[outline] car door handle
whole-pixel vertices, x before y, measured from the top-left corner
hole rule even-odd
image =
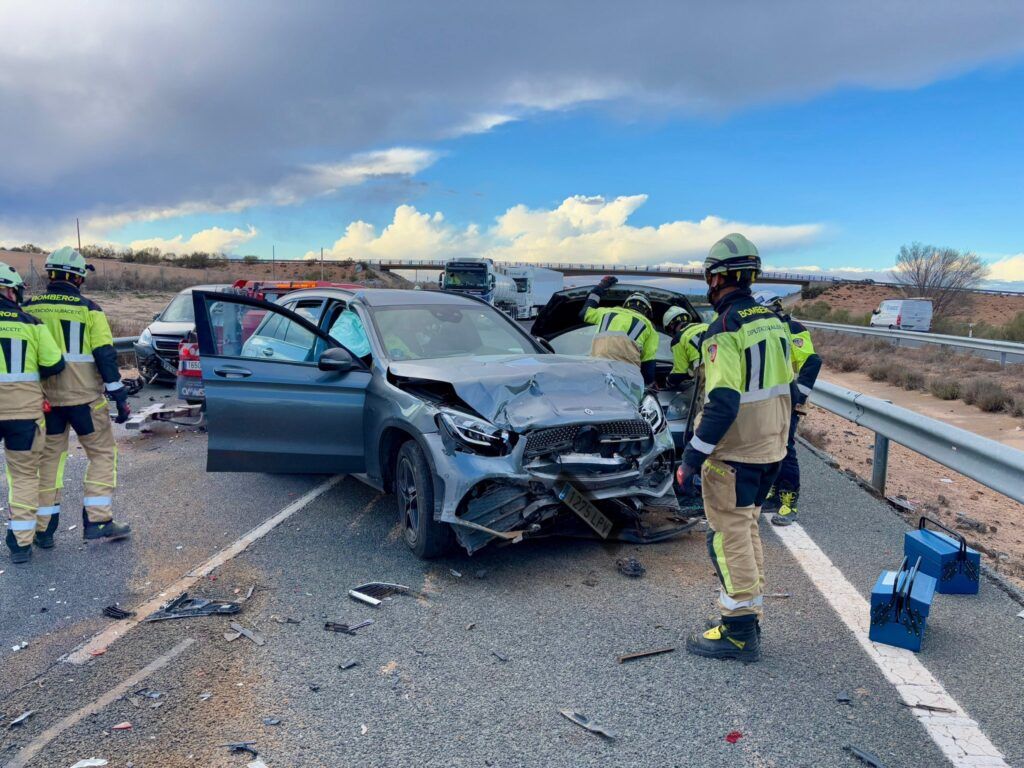
[[[214,373],[218,376],[228,378],[236,377],[239,378],[245,378],[250,376],[253,374],[250,370],[238,367],[231,366],[229,367],[223,367],[214,369]]]

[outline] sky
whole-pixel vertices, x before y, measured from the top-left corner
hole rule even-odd
[[[256,0],[164,3],[66,2],[0,3],[0,105],[0,245],[74,243],[74,220],[81,218],[83,242],[187,252],[197,250],[297,259],[324,251],[331,258],[437,258],[474,255],[521,261],[626,264],[694,263],[721,236],[737,230],[749,235],[770,268],[877,277],[892,265],[901,244],[918,241],[974,251],[990,263],[993,284],[1024,284],[1024,130],[1024,4],[1013,2],[680,2],[393,2],[368,4],[313,0],[299,4]]]

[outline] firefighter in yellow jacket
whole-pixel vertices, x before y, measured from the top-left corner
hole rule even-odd
[[[631,293],[621,306],[605,307],[598,306],[606,292],[619,281],[613,276],[605,276],[588,296],[580,313],[580,318],[586,323],[598,326],[591,347],[591,356],[600,357],[629,363],[638,366],[643,377],[645,385],[655,384],[658,336],[651,322],[653,307],[647,296],[639,292]]]
[[[0,441],[4,446],[10,517],[5,538],[13,563],[27,563],[31,558],[33,542],[43,548],[52,547],[54,526],[50,518],[37,518],[39,487],[39,464],[43,443],[43,395],[40,379],[60,374],[65,365],[60,351],[46,326],[20,308],[23,297],[23,281],[17,272],[6,264],[0,262]]]
[[[672,389],[677,388],[685,382],[691,380],[695,377],[701,361],[700,352],[703,335],[708,329],[707,323],[693,321],[688,312],[682,307],[672,306],[664,313],[662,327],[665,333],[672,337],[671,348],[673,359],[673,366],[667,380],[667,388]]]
[[[713,245],[704,264],[709,299],[718,314],[703,336],[702,351],[705,380],[704,407],[693,438],[685,450],[676,480],[681,488],[699,470],[708,525],[707,546],[721,583],[719,602],[721,620],[687,639],[687,651],[703,656],[754,661],[760,660],[760,619],[764,578],[763,556],[758,523],[762,505],[785,457],[794,386],[789,337],[785,327],[772,311],[755,303],[749,287],[762,269],[757,248],[741,234],[730,234]]]
[[[46,415],[46,432],[40,469],[39,520],[49,516],[54,528],[61,510],[61,499],[70,428],[74,430],[89,462],[84,479],[83,516],[83,535],[86,540],[124,538],[130,534],[130,525],[113,522],[112,495],[117,483],[117,450],[105,395],[113,399],[117,407],[117,423],[124,423],[130,415],[127,392],[121,381],[110,326],[100,307],[81,295],[80,289],[90,268],[77,250],[65,247],[52,252],[44,264],[49,283],[45,292],[25,303],[25,310],[45,323],[64,354],[66,366],[63,372],[44,383],[44,391],[51,408]]]

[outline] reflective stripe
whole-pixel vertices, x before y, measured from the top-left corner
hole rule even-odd
[[[803,384],[797,383],[798,390],[806,396],[810,396],[812,392],[811,388]]]
[[[751,391],[740,394],[740,402],[743,403],[755,402],[790,393],[790,383],[785,383],[770,388]]]
[[[109,496],[92,496],[83,498],[83,506],[87,507],[92,506],[109,506],[112,502],[112,498]]]
[[[0,382],[24,382],[39,381],[40,377],[38,373],[4,373],[0,375]]]
[[[762,360],[760,344],[754,344],[748,348],[750,367],[748,373],[748,392],[752,392],[760,389]]]
[[[629,338],[635,342],[636,342],[645,329],[644,323],[638,320],[633,320],[628,334]]]
[[[11,339],[11,359],[7,370],[11,373],[24,373],[24,345],[21,339]]]
[[[593,302],[593,306],[596,306],[600,304],[601,297],[597,294],[592,292],[588,295],[585,303],[589,304]]]
[[[124,384],[120,381],[115,382],[109,382],[104,384],[105,391],[112,392],[117,391],[124,388]]]
[[[712,547],[723,585],[723,594],[728,590],[732,589],[731,577],[725,555],[723,543],[723,534],[720,532],[714,532],[712,542]]]
[[[78,322],[70,322],[69,327],[68,341],[67,345],[69,353],[78,354],[82,352],[82,324]]]
[[[13,519],[8,522],[8,527],[13,531],[28,531],[35,530],[36,526],[36,520],[13,520]]]
[[[607,331],[613,317],[614,316],[610,313],[603,315],[599,327],[599,333],[603,333]]]
[[[50,505],[52,506],[39,507],[37,511],[37,516],[42,516],[46,517],[51,516],[55,514],[59,514],[61,509],[60,505]]]
[[[721,589],[719,599],[722,606],[730,610],[735,610],[743,608],[751,608],[760,607],[763,603],[763,596],[760,595],[750,600],[739,601],[732,598],[726,591]]]
[[[95,362],[92,354],[65,354],[65,361],[75,363],[86,362]]]
[[[701,440],[695,433],[690,441],[690,445],[701,453],[709,454],[713,452],[716,447],[716,444],[711,444]]]

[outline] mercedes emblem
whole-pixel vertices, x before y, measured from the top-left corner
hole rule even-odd
[[[594,413],[593,409],[588,408],[584,408],[584,413],[588,415],[593,415]]]

